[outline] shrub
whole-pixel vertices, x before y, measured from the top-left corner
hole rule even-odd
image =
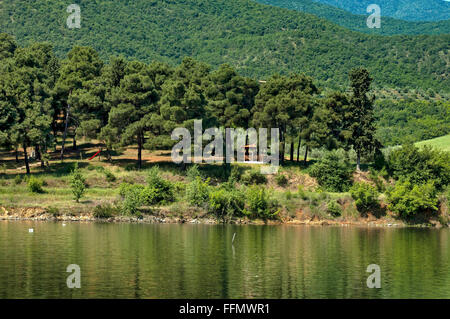
[[[279,212],[279,205],[277,201],[271,197],[264,187],[256,186],[251,186],[247,191],[246,197],[247,205],[247,214],[251,214],[251,215],[265,219],[272,219],[276,217]]]
[[[53,217],[57,217],[61,215],[58,208],[50,206],[46,209],[46,213],[47,213],[53,216]]]
[[[139,209],[142,205],[142,191],[145,187],[141,185],[132,185],[128,184],[128,185],[122,188],[124,200],[123,200],[121,208],[121,213],[125,215],[135,215],[139,213]]]
[[[192,165],[187,171],[186,175],[189,181],[193,181],[198,177],[202,177],[197,164]]]
[[[14,179],[14,183],[17,185],[21,184],[23,180],[22,179],[22,175],[16,175]]]
[[[388,208],[402,217],[411,217],[418,213],[426,211],[434,211],[438,210],[438,204],[437,191],[432,181],[425,184],[418,185],[414,185],[409,181],[400,181],[391,189],[387,192],[389,205]]]
[[[119,189],[119,193],[122,198],[123,199],[124,199],[127,193],[131,188],[136,187],[140,187],[142,189],[145,187],[141,185],[135,185],[130,183],[124,182],[120,184]]]
[[[247,185],[258,184],[263,184],[267,183],[267,179],[265,175],[264,175],[258,170],[252,170],[254,169],[244,172],[246,173],[242,175],[241,179],[243,183]]]
[[[237,183],[241,180],[242,174],[242,172],[240,168],[236,166],[232,166],[230,175],[228,181],[231,183]]]
[[[28,185],[29,190],[33,193],[43,193],[44,191],[42,187],[43,187],[43,181],[33,176],[29,177],[27,185]]]
[[[144,189],[143,194],[143,203],[149,205],[153,205],[166,203],[174,200],[174,188],[171,182],[164,179],[160,177],[159,172],[159,168],[155,165],[149,172],[147,180],[148,186]]]
[[[375,185],[378,192],[384,192],[385,190],[385,186],[383,182],[382,178],[380,178],[381,173],[371,168],[369,171],[369,177],[371,180]]]
[[[86,189],[85,180],[80,171],[78,167],[78,163],[76,163],[71,175],[70,178],[71,189],[75,199],[77,203],[79,200],[83,195]]]
[[[104,219],[109,218],[115,215],[117,211],[117,209],[110,204],[104,204],[102,205],[98,205],[94,208],[93,215],[94,218]]]
[[[298,194],[301,199],[306,200],[308,197],[304,189],[304,186],[302,185],[298,185]]]
[[[112,172],[106,169],[103,172],[105,176],[107,181],[110,182],[115,182],[117,178],[116,177]]]
[[[284,187],[288,184],[288,180],[286,176],[282,174],[278,174],[275,176],[275,180],[277,184],[278,185],[282,187]]]
[[[104,173],[105,172],[105,168],[102,166],[95,166],[95,170],[100,173]]]
[[[335,201],[330,201],[327,205],[327,211],[330,215],[334,217],[338,217],[341,216],[343,211],[342,210],[341,206]]]
[[[424,184],[430,181],[434,181],[435,187],[439,190],[443,188],[450,183],[450,153],[439,151],[427,146],[420,149],[411,144],[407,144],[391,152],[388,158],[388,165],[390,173],[397,179],[406,180],[406,179],[410,180],[412,184]]]
[[[376,188],[367,183],[355,183],[350,189],[350,193],[352,197],[355,201],[355,203],[359,211],[365,211],[372,207],[376,206],[378,202],[378,193]]]
[[[309,174],[317,179],[318,183],[328,191],[339,192],[347,191],[351,185],[353,169],[351,167],[347,159],[338,152],[334,151],[328,153],[309,169]]]
[[[222,218],[224,220],[229,219],[234,216],[242,215],[245,205],[245,198],[243,195],[243,193],[236,190],[230,191],[223,189],[218,190],[214,191],[209,194],[209,200],[208,204],[210,212],[215,214],[218,218]]]
[[[194,206],[200,207],[207,203],[209,198],[209,183],[210,179],[208,178],[205,182],[198,175],[194,180],[189,183],[186,188],[186,197],[189,203]]]
[[[136,170],[136,165],[132,164],[128,164],[124,167],[125,171],[132,171]]]

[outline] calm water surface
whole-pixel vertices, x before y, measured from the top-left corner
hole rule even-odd
[[[446,229],[382,229],[339,227],[276,226],[149,225],[86,223],[69,223],[64,228],[61,223],[0,221],[0,298],[374,298],[450,298],[450,231]],[[370,264],[378,264],[381,268],[382,289],[368,289],[366,268]],[[81,289],[68,289],[66,283],[67,275],[66,268],[69,264],[78,264],[81,268]],[[235,232],[236,236],[232,246],[232,237]],[[27,232],[33,226],[34,233]]]

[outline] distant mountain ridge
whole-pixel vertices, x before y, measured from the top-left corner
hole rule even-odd
[[[58,55],[64,57],[70,49],[76,45],[90,46],[96,49],[105,61],[112,55],[123,55],[129,59],[137,59],[148,63],[155,60],[176,64],[188,55],[216,67],[224,62],[234,66],[241,74],[259,79],[264,79],[275,73],[286,74],[293,72],[304,73],[311,76],[327,87],[348,86],[348,73],[353,67],[364,66],[370,71],[376,87],[432,88],[436,91],[449,91],[449,51],[450,35],[394,36],[390,37],[369,35],[351,31],[310,14],[261,4],[248,0],[94,0],[79,2],[81,10],[81,29],[70,29],[66,26],[68,1],[62,0],[1,0],[0,5],[0,32],[12,33],[21,45],[34,41],[50,41]]]
[[[382,17],[381,24],[381,28],[368,28],[366,22],[369,14],[364,12],[362,15],[354,14],[342,9],[326,4],[319,3],[312,0],[254,0],[260,3],[299,11],[313,14],[355,31],[371,34],[388,35],[407,35],[430,34],[450,34],[450,19],[444,21],[418,22],[401,20],[388,17]]]
[[[380,15],[410,21],[437,21],[450,19],[450,2],[442,0],[360,0],[313,0],[313,1],[330,5],[343,9],[355,14],[366,14],[367,7],[371,4],[378,4],[382,11]]]

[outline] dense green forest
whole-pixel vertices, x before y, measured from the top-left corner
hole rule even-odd
[[[331,6],[326,4],[314,2],[313,0],[256,0],[260,3],[286,8],[313,14],[328,20],[339,25],[355,31],[372,34],[387,35],[403,35],[430,34],[446,34],[450,33],[450,20],[434,22],[417,22],[401,20],[383,16],[381,28],[367,28],[367,20],[369,13],[360,14],[356,15],[342,9]]]
[[[330,5],[343,9],[356,14],[366,14],[366,9],[370,4],[375,3],[381,7],[382,11],[382,16],[395,17],[393,18],[415,21],[431,21],[446,20],[450,19],[450,3],[445,0],[379,0],[375,2],[372,0],[313,0],[313,1]]]
[[[114,215],[140,216],[145,208],[163,205],[185,205],[177,208],[185,212],[197,207],[225,222],[237,217],[277,219],[281,210],[298,203],[296,199],[308,200],[312,213],[336,217],[343,213],[342,202],[334,201],[324,192],[349,192],[358,211],[362,214],[379,209],[379,193],[385,193],[389,211],[406,220],[425,212],[438,212],[450,180],[450,153],[428,148],[419,149],[410,144],[394,150],[386,156],[378,137],[376,116],[384,111],[375,111],[376,98],[371,91],[372,77],[365,68],[353,68],[347,72],[350,85],[345,92],[321,88],[312,77],[301,74],[273,75],[264,82],[240,75],[231,65],[224,64],[215,69],[192,58],[186,58],[176,66],[160,62],[145,63],[137,60],[129,61],[122,57],[111,57],[106,65],[92,47],[74,46],[65,59],[57,59],[49,43],[35,43],[25,47],[18,46],[11,35],[1,33],[0,38],[0,144],[9,164],[19,165],[19,154],[22,153],[27,174],[16,174],[12,181],[4,163],[0,184],[8,202],[15,202],[17,188],[26,181],[28,190],[35,195],[45,194],[44,181],[31,172],[28,154],[33,149],[33,169],[44,172],[53,170],[58,177],[51,182],[63,185],[64,195],[70,191],[78,205],[87,191],[85,174],[89,169],[81,169],[77,163],[64,166],[66,140],[73,140],[72,153],[77,150],[76,140],[95,140],[107,162],[118,164],[114,158],[129,147],[137,148],[137,165],[129,169],[144,169],[143,149],[168,149],[176,143],[170,137],[175,127],[184,127],[192,131],[194,119],[202,119],[206,128],[213,126],[223,128],[278,128],[281,168],[296,166],[305,168],[308,175],[316,181],[325,206],[318,209],[319,198],[309,194],[299,185],[298,194],[285,193],[284,207],[266,188],[267,177],[254,169],[243,172],[238,165],[205,165],[203,169],[215,176],[217,185],[210,185],[211,177],[205,178],[195,164],[186,171],[187,183],[175,183],[162,177],[157,165],[148,171],[147,184],[135,183],[136,174],[121,182],[117,190],[105,189],[110,194],[116,192],[121,196],[118,202],[96,205],[93,215],[99,218],[108,218]],[[387,101],[378,106],[395,117],[393,123],[383,117],[378,124],[400,126],[401,121],[407,121],[401,107],[416,108],[413,120],[424,120],[424,125],[440,125],[445,130],[448,123],[434,121],[440,117],[448,118],[448,105],[440,102],[427,106],[412,100],[412,106],[401,103],[393,106]],[[370,165],[369,182],[354,182],[353,176],[362,174],[363,165]],[[289,178],[279,173],[273,176],[278,186],[286,188]],[[173,166],[180,176],[185,174],[186,164],[166,163]],[[104,167],[102,172],[110,184],[118,178]],[[313,161],[308,161],[308,153],[314,149],[323,153]],[[448,217],[444,213],[440,218],[441,225],[448,225]],[[55,158],[59,142],[61,153],[57,164]],[[85,158],[82,166],[95,169]],[[300,145],[304,151],[301,165],[293,162],[300,162]],[[23,205],[24,195],[20,192],[19,204]],[[356,166],[349,158],[355,154]],[[59,211],[51,208],[52,214],[57,215]],[[385,185],[395,179],[395,185]],[[15,152],[16,160],[10,157]]]
[[[432,88],[437,91],[448,91],[449,86],[448,69],[448,46],[450,35],[381,37],[353,32],[311,15],[286,9],[263,5],[247,0],[213,0],[105,1],[95,0],[78,2],[81,7],[81,29],[68,29],[66,25],[67,13],[67,3],[61,0],[49,1],[40,0],[32,1],[3,0],[0,4],[0,27],[2,31],[14,35],[21,45],[36,41],[50,41],[54,46],[57,56],[63,58],[74,45],[92,46],[106,62],[109,56],[120,55],[149,63],[156,60],[174,65],[180,63],[185,56],[190,56],[216,67],[224,63],[232,64],[240,74],[264,80],[274,73],[286,74],[293,72],[300,72],[313,77],[322,85],[328,87],[349,86],[348,71],[353,67],[365,66],[375,79],[374,85],[378,87],[389,87]]]
[[[393,100],[388,99],[384,100],[378,100],[375,104],[374,110],[378,128],[377,133],[379,138],[383,145],[388,146],[403,144],[409,142],[416,142],[450,134],[450,102],[417,100],[413,99],[401,100]]]

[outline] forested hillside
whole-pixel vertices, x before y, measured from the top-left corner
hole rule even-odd
[[[431,22],[417,22],[401,20],[387,17],[383,17],[381,28],[368,28],[366,23],[369,13],[359,14],[353,14],[342,9],[325,4],[315,2],[312,0],[255,0],[260,3],[271,5],[294,10],[310,13],[328,20],[352,30],[370,34],[389,35],[405,35],[428,34],[446,34],[450,33],[450,20]]]
[[[66,25],[68,2],[59,0],[45,1],[3,0],[0,5],[0,30],[15,35],[18,42],[23,45],[31,41],[49,41],[54,45],[57,55],[63,57],[75,45],[85,45],[94,47],[105,61],[108,56],[120,54],[147,62],[158,60],[172,64],[178,63],[186,56],[192,56],[215,67],[223,63],[232,64],[241,74],[262,79],[274,73],[302,72],[313,77],[328,87],[348,85],[348,70],[357,66],[365,66],[375,78],[374,86],[432,88],[437,91],[449,91],[448,68],[450,35],[430,36],[405,36],[385,37],[366,35],[350,31],[309,14],[263,5],[247,0],[152,0],[148,1],[100,0],[81,1],[81,29],[69,29]]]
[[[441,136],[450,133],[450,102],[446,102],[438,101],[434,102],[423,100],[406,99],[398,100],[386,99],[384,100],[378,100],[375,104],[374,110],[377,121],[377,131],[378,137],[384,146],[392,146],[402,144],[408,142],[416,142]]]
[[[382,10],[382,16],[395,17],[393,18],[415,21],[434,21],[450,19],[450,2],[443,0],[379,0],[375,1],[371,0],[313,0],[313,1],[330,5],[343,9],[356,14],[365,14],[367,6],[373,3],[378,4]]]

